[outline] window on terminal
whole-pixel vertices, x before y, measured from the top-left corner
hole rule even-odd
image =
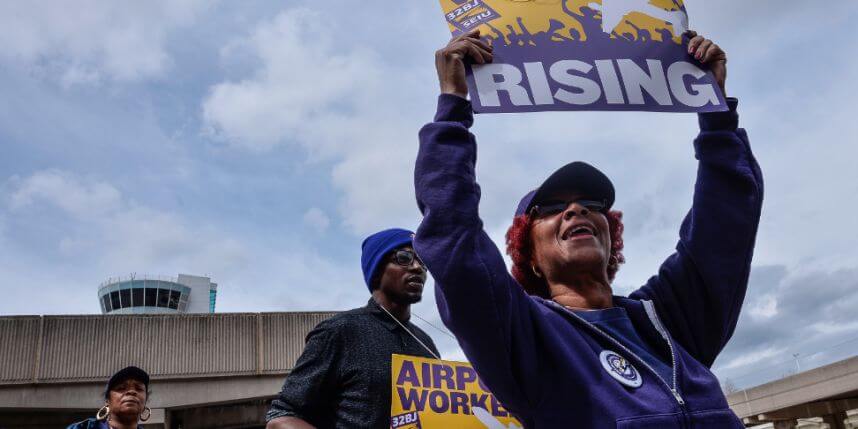
[[[110,293],[111,305],[112,310],[116,310],[121,308],[120,303],[119,291],[114,291]]]
[[[153,288],[145,288],[145,306],[150,307],[155,307],[157,300],[157,289]]]
[[[180,296],[180,292],[178,291],[173,290],[171,291],[170,292],[170,298],[169,302],[168,307],[172,309],[177,309],[178,307]]]
[[[104,294],[102,297],[103,304],[105,312],[109,312],[112,311],[110,296],[109,294]]]
[[[132,302],[134,307],[140,307],[144,305],[144,288],[131,288]]]
[[[160,289],[159,287],[158,292],[157,307],[168,307],[170,290],[164,289]]]
[[[132,306],[131,299],[131,293],[130,289],[122,289],[121,291],[120,289],[121,308],[127,308]]]

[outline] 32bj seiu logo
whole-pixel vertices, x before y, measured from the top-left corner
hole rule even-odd
[[[414,411],[390,417],[391,419],[391,429],[422,429],[418,412]]]
[[[446,12],[447,21],[463,32],[466,32],[482,24],[500,17],[495,10],[490,7],[481,0],[453,0],[457,6],[455,9]]]

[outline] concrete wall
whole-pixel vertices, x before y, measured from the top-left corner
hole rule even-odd
[[[291,369],[304,347],[304,336],[318,323],[336,313],[330,312],[304,313],[240,313],[165,315],[22,316],[0,318],[0,387],[19,384],[71,383],[92,382],[103,383],[117,370],[128,365],[136,365],[148,371],[154,380],[273,374],[285,374]]]
[[[829,413],[835,411],[828,408],[827,401],[837,405],[837,401],[845,403],[840,408],[850,409],[855,407],[848,402],[858,396],[858,356],[817,368],[775,381],[730,394],[727,399],[732,409],[741,417],[754,417],[767,414],[771,415],[781,410],[810,403],[826,402],[824,411]],[[814,417],[815,412],[809,412],[803,417]]]
[[[155,315],[23,316],[0,318],[0,428],[57,428],[93,415],[103,404],[102,396],[106,381],[115,371],[128,365],[141,366],[152,376],[148,406],[153,409],[153,419],[146,428],[256,428],[264,426],[263,416],[268,402],[280,389],[284,379],[303,350],[305,335],[319,322],[337,313],[331,312],[307,312],[303,313],[235,313]]]
[[[211,377],[192,379],[165,379],[153,381],[150,386],[152,392],[147,404],[152,408],[175,408],[217,404],[235,403],[248,400],[264,400],[271,399],[280,391],[285,375],[281,374],[250,376]],[[103,405],[102,395],[105,387],[103,382],[23,385],[14,385],[0,386],[0,411],[7,409],[47,409],[96,410]]]

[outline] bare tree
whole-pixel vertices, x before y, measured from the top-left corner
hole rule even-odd
[[[740,389],[736,387],[735,383],[731,380],[731,379],[727,378],[721,383],[721,387],[724,394],[727,395],[734,393],[739,391]]]

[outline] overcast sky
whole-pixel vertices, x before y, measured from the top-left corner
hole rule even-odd
[[[417,129],[432,118],[437,92],[433,54],[450,36],[437,2],[429,0],[393,3],[379,0],[202,2],[81,0],[74,3],[0,1],[0,314],[75,314],[99,312],[95,289],[106,278],[130,273],[173,276],[179,273],[207,275],[219,284],[218,312],[241,312],[345,309],[363,305],[368,297],[359,269],[360,242],[367,234],[392,225],[414,229],[419,222],[412,182]],[[722,45],[729,55],[727,93],[740,98],[740,114],[766,179],[766,197],[748,296],[734,338],[715,365],[716,374],[740,388],[853,355],[858,351],[858,198],[858,119],[854,23],[858,20],[858,4],[852,1],[806,2],[727,0],[688,0],[691,27]],[[622,113],[542,113],[479,116],[474,129],[480,143],[478,177],[483,189],[481,212],[488,230],[499,244],[520,196],[565,162],[578,159],[598,165],[613,179],[618,192],[616,206],[625,212],[626,262],[613,285],[623,295],[644,282],[673,249],[681,219],[689,206],[696,167],[691,142],[696,133],[696,116],[688,114]],[[416,319],[436,341],[446,358],[463,358],[454,341]],[[431,292],[414,312],[441,327]]]

